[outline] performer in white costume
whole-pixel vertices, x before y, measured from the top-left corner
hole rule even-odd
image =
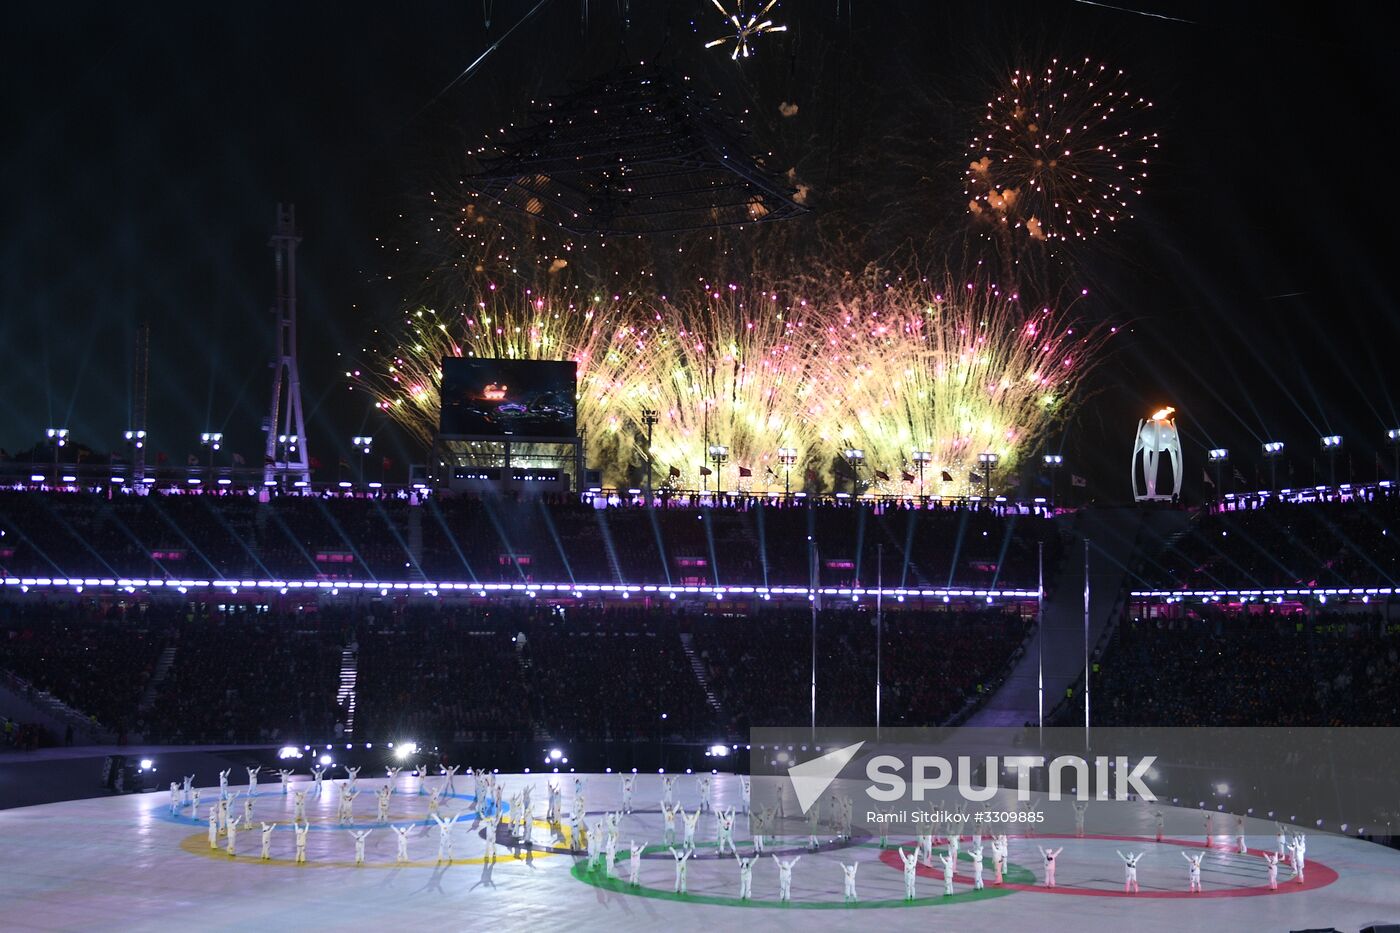
[[[1189,893],[1200,893],[1202,889],[1200,867],[1204,853],[1192,856],[1183,851],[1182,854],[1188,863],[1188,871]]]

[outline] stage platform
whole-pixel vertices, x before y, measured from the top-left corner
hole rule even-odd
[[[1358,930],[1374,922],[1400,922],[1400,852],[1360,840],[1310,833],[1302,885],[1281,864],[1277,891],[1269,889],[1262,851],[1273,851],[1275,837],[1260,823],[1242,855],[1231,837],[1157,840],[1145,809],[1140,826],[1096,826],[1091,809],[1084,838],[1012,836],[1004,884],[995,885],[988,845],[982,891],[974,890],[969,837],[963,836],[953,896],[945,896],[939,841],[931,866],[919,866],[915,899],[906,900],[898,846],[913,849],[913,838],[834,840],[831,827],[821,827],[816,851],[805,834],[769,840],[766,851],[794,864],[790,903],[779,901],[779,868],[767,855],[753,866],[752,900],[739,900],[739,869],[733,856],[718,854],[715,815],[700,816],[684,895],[674,894],[675,862],[664,844],[660,775],[639,775],[631,813],[620,818],[615,879],[570,849],[574,774],[499,775],[506,799],[529,783],[534,787],[529,846],[511,841],[508,821],[499,827],[495,860],[486,857],[486,803],[478,808],[471,774],[458,774],[440,803],[443,816],[462,813],[452,833],[451,859],[438,862],[440,839],[422,780],[406,771],[395,778],[389,823],[409,827],[407,863],[397,863],[397,835],[377,818],[377,791],[388,779],[363,773],[350,824],[337,820],[341,788],[328,781],[321,796],[302,768],[285,796],[276,776],[264,773],[254,794],[252,831],[240,828],[232,857],[222,834],[210,848],[207,811],[219,788],[203,788],[198,816],[184,802],[173,812],[168,791],[65,802],[0,811],[0,926],[7,930],[156,930],[290,928],[303,930],[466,929],[704,930],[801,928],[808,933],[874,923],[881,929],[926,929],[1171,933],[1187,930]],[[623,805],[618,774],[587,775],[583,804],[589,824]],[[714,776],[713,806],[739,808],[734,835],[743,856],[755,851],[737,776]],[[306,791],[307,862],[295,862],[294,791]],[[1123,894],[1124,870],[1116,851],[1144,852],[1138,871],[1140,894]],[[680,775],[674,796],[689,813],[701,802],[695,776]],[[551,777],[561,784],[564,819],[553,827],[544,820]],[[1055,889],[1045,888],[1039,846],[1061,848]],[[1188,894],[1184,852],[1203,853],[1201,894]],[[242,816],[247,790],[245,774],[230,776],[231,816]],[[857,863],[856,902],[843,900],[843,864]],[[637,886],[629,884],[629,843],[645,844]],[[262,821],[275,821],[268,860],[260,859]],[[353,832],[369,829],[363,865],[356,865]],[[428,790],[445,783],[439,776],[428,778]]]

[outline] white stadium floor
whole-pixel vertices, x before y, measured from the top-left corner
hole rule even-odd
[[[716,817],[700,818],[686,895],[674,895],[675,863],[663,843],[660,776],[640,776],[632,814],[621,817],[616,880],[566,851],[574,776],[562,774],[564,825],[550,828],[543,819],[548,798],[545,775],[500,776],[507,798],[527,784],[534,785],[531,847],[506,846],[510,831],[502,825],[495,860],[486,859],[485,824],[477,817],[471,776],[458,775],[443,814],[463,813],[453,832],[452,860],[438,863],[439,830],[430,819],[422,780],[404,773],[396,779],[390,806],[390,822],[412,826],[407,864],[396,864],[396,834],[376,820],[378,780],[360,780],[352,825],[337,822],[338,787],[307,796],[307,862],[294,862],[293,798],[264,779],[253,798],[253,822],[275,820],[268,861],[260,859],[260,830],[238,831],[236,857],[209,846],[207,808],[219,792],[205,787],[197,819],[186,804],[174,815],[167,792],[100,798],[0,811],[0,928],[8,930],[490,929],[722,930],[735,928],[833,930],[873,921],[882,929],[1093,931],[1262,931],[1331,928],[1354,931],[1374,922],[1400,922],[1400,851],[1337,836],[1309,835],[1303,885],[1280,865],[1278,891],[1269,890],[1261,850],[1273,851],[1272,834],[1249,835],[1250,854],[1237,854],[1230,838],[1153,841],[1151,827],[1094,827],[1092,810],[1084,838],[1011,838],[1006,884],[996,886],[987,851],[984,891],[974,891],[966,836],[952,897],[945,897],[941,863],[920,867],[915,900],[906,902],[897,845],[912,847],[913,839],[835,841],[823,834],[821,848],[809,852],[805,835],[769,842],[784,861],[797,855],[789,904],[779,902],[778,867],[766,856],[753,867],[752,901],[738,900],[739,870],[733,857],[716,853]],[[621,803],[618,775],[588,776],[584,804],[590,822]],[[1139,870],[1140,894],[1125,896],[1119,850],[1145,851]],[[1038,845],[1062,847],[1055,890],[1044,888]],[[738,777],[719,775],[712,798],[716,807],[741,806]],[[1207,853],[1202,866],[1203,895],[1188,895],[1184,850]],[[628,883],[628,843],[646,842],[637,887]],[[843,863],[857,862],[856,903],[843,903]],[[689,811],[700,801],[693,777],[680,777],[676,797]],[[734,834],[745,856],[753,850],[747,819],[740,813]],[[370,829],[363,865],[355,865],[353,830]],[[246,787],[235,783],[232,815],[242,815]],[[293,788],[315,788],[303,774]]]

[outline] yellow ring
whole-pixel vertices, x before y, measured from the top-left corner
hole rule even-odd
[[[298,864],[295,859],[277,858],[262,859],[256,855],[230,856],[222,845],[216,848],[209,848],[207,831],[189,835],[181,840],[179,848],[190,854],[225,862],[285,867],[348,868],[432,868],[448,865],[481,865],[491,863],[526,861],[524,854],[490,859],[484,856],[443,861],[431,860],[412,860],[405,862],[390,861],[386,862],[372,861],[357,864],[352,860],[309,860]],[[532,859],[552,857],[561,853],[544,850],[520,850],[530,851]],[[550,823],[536,819],[532,824],[537,827],[550,828]],[[258,833],[258,830],[241,830],[246,833]],[[498,843],[498,847],[510,848],[504,844]]]

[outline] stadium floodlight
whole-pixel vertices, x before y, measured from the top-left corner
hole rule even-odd
[[[858,492],[858,483],[859,467],[865,458],[865,451],[859,448],[847,447],[841,452],[851,468],[852,474],[852,484],[851,493],[852,497],[856,496]]]
[[[201,444],[209,450],[209,467],[211,471],[214,467],[215,453],[221,449],[223,435],[219,432],[206,432],[201,434],[200,438]]]
[[[1343,444],[1343,438],[1339,435],[1326,435],[1319,438],[1320,447],[1323,453],[1328,457],[1329,465],[1329,485],[1336,487],[1336,473],[1335,469],[1336,455],[1341,451]]]
[[[924,480],[923,476],[925,465],[932,461],[932,452],[921,450],[916,450],[911,453],[911,457],[917,467],[919,486],[919,493],[921,500],[924,496]]]
[[[1264,457],[1270,462],[1271,472],[1271,489],[1277,490],[1277,460],[1282,454],[1285,446],[1283,442],[1277,441],[1264,442],[1261,448]]]
[[[128,430],[124,432],[124,439],[136,449],[140,449],[144,448],[147,432],[144,430]]]
[[[1393,478],[1395,482],[1400,482],[1400,428],[1392,428],[1387,431],[1387,439],[1392,447],[1394,459],[1394,473]]]
[[[53,472],[56,482],[58,474],[60,455],[60,449],[66,446],[70,430],[66,428],[47,428],[46,436],[52,444],[54,457]]]
[[[364,460],[365,456],[371,452],[372,446],[372,436],[365,436],[357,435],[352,437],[352,443],[358,451],[359,455],[359,466],[360,482],[365,482],[365,475]]]
[[[643,423],[647,430],[647,475],[646,490],[648,499],[650,499],[653,488],[654,454],[652,438],[654,426],[659,422],[659,416],[657,410],[649,408],[643,408],[641,413]]]
[[[978,463],[982,466],[984,486],[984,500],[990,499],[990,484],[991,474],[993,470],[999,462],[999,454],[992,452],[983,452],[978,454]]]
[[[729,455],[729,446],[721,444],[711,444],[708,448],[708,453],[711,461],[715,464],[716,488],[717,494],[722,494],[722,468]]]
[[[1223,466],[1229,459],[1229,450],[1225,448],[1217,448],[1208,450],[1208,461],[1215,466],[1216,477],[1214,494],[1218,497],[1223,494]]]
[[[797,462],[798,452],[796,448],[784,446],[778,448],[777,454],[779,462],[784,466],[784,491],[785,497],[790,495],[790,477],[791,467]]]
[[[1051,481],[1051,493],[1050,500],[1052,507],[1057,500],[1056,489],[1058,472],[1063,465],[1063,456],[1059,454],[1052,454],[1048,453],[1043,455],[1043,463],[1050,473]]]

